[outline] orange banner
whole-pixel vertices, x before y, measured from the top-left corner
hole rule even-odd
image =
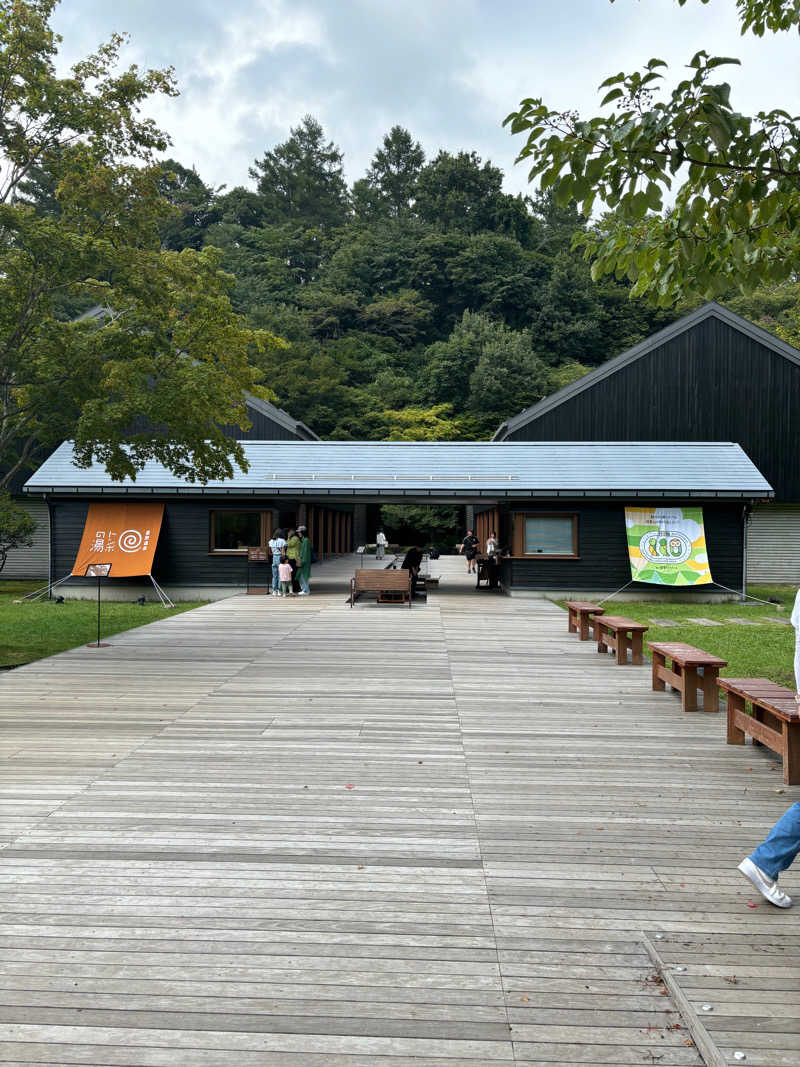
[[[90,564],[110,564],[109,576],[113,578],[150,575],[164,510],[164,503],[138,502],[126,503],[116,502],[90,503],[81,543],[72,572],[75,576],[84,576]]]

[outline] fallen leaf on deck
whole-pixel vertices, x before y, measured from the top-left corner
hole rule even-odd
[[[355,787],[351,784],[346,784],[345,787],[347,790],[352,789]]]
[[[745,904],[750,908],[755,908],[758,906],[754,903],[749,901]]]

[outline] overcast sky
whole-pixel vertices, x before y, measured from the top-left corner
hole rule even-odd
[[[62,57],[70,62],[84,55],[114,31],[127,31],[132,38],[124,59],[151,67],[174,66],[181,94],[177,100],[157,101],[148,109],[174,141],[172,155],[214,185],[250,184],[246,171],[254,159],[283,139],[306,113],[314,114],[344,153],[348,181],[361,177],[384,133],[395,123],[407,127],[431,157],[439,150],[474,150],[504,169],[508,190],[527,189],[524,167],[513,165],[522,138],[512,138],[500,124],[524,96],[542,96],[549,106],[584,111],[597,105],[596,85],[611,73],[634,69],[656,55],[678,68],[698,49],[742,59],[743,66],[724,75],[734,84],[733,105],[742,112],[779,107],[800,114],[800,39],[796,33],[767,38],[739,37],[734,0],[689,1],[684,9],[669,0],[519,0],[225,0],[65,0],[57,10],[54,25],[63,36]]]

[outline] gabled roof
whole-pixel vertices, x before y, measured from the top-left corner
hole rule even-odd
[[[249,467],[246,472],[237,470],[231,478],[200,485],[179,478],[158,462],[148,462],[134,481],[114,482],[99,462],[84,470],[74,464],[71,444],[63,444],[26,483],[26,492],[91,496],[150,495],[237,496],[335,496],[349,498],[379,495],[416,498],[443,495],[460,498],[637,498],[680,499],[685,497],[755,499],[773,496],[771,487],[737,443],[583,442],[511,442],[500,445],[483,442],[316,442],[241,441]]]
[[[299,438],[308,441],[318,441],[322,440],[306,424],[293,418],[289,413],[249,393],[245,395],[247,407],[259,412],[293,433]]]
[[[267,417],[299,438],[304,440],[317,441],[321,439],[307,425],[295,419],[287,412],[249,393],[245,395],[247,407]],[[89,309],[78,317],[76,321],[83,321],[89,319],[93,319],[100,323],[107,319],[113,319],[115,313],[106,306],[98,304]]]
[[[506,440],[509,435],[620,370],[646,355],[658,347],[710,318],[716,318],[781,356],[800,366],[800,351],[757,325],[712,301],[683,317],[587,374],[504,422],[496,431],[492,439],[497,442]]]

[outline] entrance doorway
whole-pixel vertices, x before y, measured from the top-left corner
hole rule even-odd
[[[426,550],[434,546],[441,555],[451,555],[457,553],[457,547],[464,535],[465,507],[456,505],[422,505],[389,504],[381,506],[379,520],[390,544],[398,545],[403,550],[415,545]]]

